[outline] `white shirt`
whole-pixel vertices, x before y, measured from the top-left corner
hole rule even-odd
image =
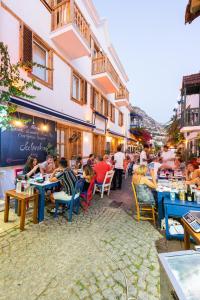
[[[140,165],[146,165],[147,167],[147,160],[146,162],[147,158],[147,155],[145,151],[143,150],[140,154]]]
[[[165,163],[170,166],[173,166],[174,164],[174,162],[169,160],[176,158],[175,157],[174,152],[173,152],[170,150],[166,151],[167,152],[163,151],[161,156],[163,160],[163,163]]]
[[[123,162],[124,164],[125,154],[121,152],[118,152],[114,154],[115,166],[116,169],[124,169]]]

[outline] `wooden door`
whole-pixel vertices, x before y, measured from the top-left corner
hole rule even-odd
[[[94,134],[93,137],[93,153],[98,156],[103,156],[105,153],[105,136],[101,135],[98,135]]]

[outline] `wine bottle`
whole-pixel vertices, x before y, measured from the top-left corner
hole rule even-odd
[[[191,189],[189,184],[187,187],[187,201],[192,202],[192,197],[193,199]]]

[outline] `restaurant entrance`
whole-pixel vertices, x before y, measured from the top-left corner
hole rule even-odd
[[[83,150],[83,132],[81,129],[73,128],[61,124],[57,124],[57,149],[59,158],[64,157],[69,161],[70,160],[76,159],[78,156],[82,156]]]
[[[103,135],[93,134],[93,153],[98,156],[98,155],[103,156],[105,153],[105,136]]]

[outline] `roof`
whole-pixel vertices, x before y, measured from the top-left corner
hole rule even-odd
[[[189,0],[189,1],[186,8],[185,17],[185,24],[187,23],[191,24],[190,23],[198,17],[200,16],[200,4],[198,0]]]
[[[195,73],[197,74],[192,74],[187,76],[183,76],[182,85],[182,94],[184,93],[184,89],[186,89],[186,94],[194,94],[199,93],[200,89],[200,73]]]
[[[196,73],[198,74],[187,75],[189,76],[183,76],[183,85],[186,86],[200,85],[200,73]]]

